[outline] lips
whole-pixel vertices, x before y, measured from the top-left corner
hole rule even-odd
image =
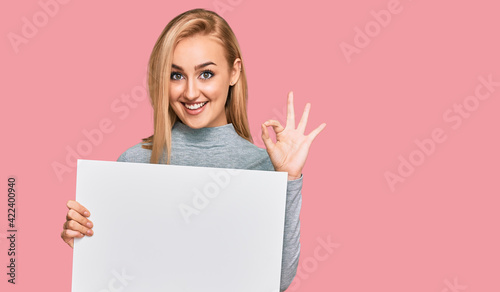
[[[186,109],[195,110],[201,108],[209,102],[207,101],[203,102],[191,103],[182,103]]]
[[[198,115],[203,112],[206,106],[209,102],[210,101],[202,101],[200,102],[193,102],[187,103],[181,102],[183,106],[185,111],[188,115],[193,116]]]

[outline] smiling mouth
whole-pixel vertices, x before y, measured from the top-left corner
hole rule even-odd
[[[195,103],[190,104],[182,103],[187,109],[193,110],[198,109],[202,107],[208,103],[208,101],[205,102]]]

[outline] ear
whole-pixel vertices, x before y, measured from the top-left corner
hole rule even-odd
[[[239,79],[241,71],[241,60],[240,58],[236,58],[234,62],[232,67],[231,72],[230,84],[232,84],[234,85]]]

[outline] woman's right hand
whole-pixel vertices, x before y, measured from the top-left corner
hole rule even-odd
[[[74,247],[74,237],[81,238],[86,235],[91,237],[93,234],[93,229],[92,231],[93,223],[86,217],[90,217],[90,212],[83,206],[74,200],[70,200],[66,203],[69,210],[66,217],[66,221],[63,225],[63,230],[61,234],[61,238],[72,248]]]

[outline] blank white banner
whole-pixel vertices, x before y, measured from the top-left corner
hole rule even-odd
[[[152,291],[227,292],[231,291],[272,292],[279,291],[286,198],[287,172],[247,170],[123,162],[86,160],[78,159],[77,166],[76,200],[91,211],[90,219],[94,224],[94,236],[74,239],[72,292]]]

